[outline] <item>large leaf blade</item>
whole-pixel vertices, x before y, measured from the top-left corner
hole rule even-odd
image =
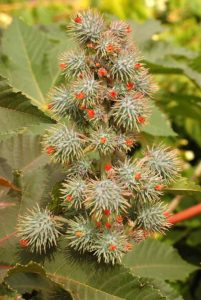
[[[124,257],[123,262],[125,266],[129,268],[134,275],[139,276],[167,280],[165,279],[174,280],[181,279],[185,279],[189,274],[197,269],[197,267],[189,264],[182,259],[174,248],[164,243],[162,243],[156,240],[147,239],[147,240],[134,247],[134,250],[129,253]]]
[[[154,136],[175,136],[177,135],[172,129],[170,125],[170,123],[167,119],[164,113],[160,111],[158,107],[155,105],[153,105],[153,110],[148,124],[144,126],[142,130],[146,133],[150,134]]]
[[[42,110],[44,105],[46,102],[45,96],[55,82],[55,74],[49,71],[47,58],[46,54],[52,47],[46,35],[35,28],[30,27],[17,18],[14,18],[13,22],[5,32],[2,39],[2,48],[3,54],[0,61],[1,75],[7,78],[10,85],[18,91],[20,91],[31,100],[33,104],[37,106]],[[15,47],[13,47],[13,41],[15,38]]]

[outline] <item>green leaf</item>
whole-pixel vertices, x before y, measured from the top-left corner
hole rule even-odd
[[[6,139],[21,132],[22,134],[25,130],[26,132],[25,127],[30,127],[32,125],[36,125],[41,122],[41,118],[28,113],[21,112],[6,108],[0,107],[0,132],[1,130],[0,136],[0,140]],[[45,127],[47,126],[46,124]]]
[[[32,293],[33,291],[37,291],[42,299],[56,299],[69,300],[73,300],[73,299],[70,293],[67,289],[64,290],[62,286],[56,283],[49,278],[48,277],[44,269],[38,263],[31,262],[27,265],[22,265],[18,264],[13,268],[9,270],[7,275],[4,281],[8,286],[16,291],[21,294],[28,293]],[[59,298],[58,292],[60,296]],[[61,296],[62,292],[62,298]],[[57,298],[56,296],[57,293]],[[53,297],[54,294],[54,298]]]
[[[176,136],[176,134],[172,129],[170,125],[170,123],[167,119],[164,113],[161,112],[157,106],[153,105],[153,109],[151,117],[148,124],[143,127],[143,131],[154,136]]]
[[[20,93],[14,93],[12,89],[8,84],[6,80],[0,77],[0,135],[0,140],[6,139],[19,133],[19,132],[24,133],[29,130],[30,132],[35,129],[34,125],[42,132],[49,124],[53,123],[53,120],[46,116],[34,106],[30,102],[27,98]]]
[[[185,58],[192,60],[193,58],[197,56],[197,53],[189,50],[185,48],[177,47],[165,41],[151,41],[150,42],[145,44],[143,49],[143,53],[145,57],[145,60],[152,64],[155,64],[162,67],[166,67],[172,69],[172,71],[176,70],[178,67],[177,65],[173,65],[171,62],[172,57],[178,57],[178,59],[182,57]]]
[[[198,124],[197,120],[195,120],[192,118],[186,118],[184,121],[184,125],[187,132],[192,139],[201,147],[201,130],[200,121]]]
[[[41,147],[40,143],[41,139],[40,136],[36,135],[25,135],[19,134],[17,135],[7,139],[3,142],[0,143],[0,157],[6,159],[9,165],[12,166],[12,169],[17,169],[19,170],[31,163],[37,158],[41,156]]]
[[[200,123],[201,121],[200,117],[201,113],[201,97],[195,96],[196,95],[177,93],[164,93],[158,96],[160,97],[162,104],[164,101],[164,107],[166,112],[171,115],[172,119],[179,116],[179,117],[190,118],[194,119]]]
[[[2,107],[10,109],[17,111],[28,113],[28,114],[38,116],[39,119],[40,117],[40,122],[48,122],[52,123],[53,121],[43,113],[35,106],[31,104],[30,100],[22,94],[18,92],[19,93],[14,92],[12,88],[9,85],[6,79],[0,76],[0,107]]]
[[[50,278],[56,282],[61,284],[72,293],[73,297],[74,300],[86,300],[90,299],[97,300],[117,300],[126,299],[124,298],[120,298],[107,293],[97,289],[81,283],[78,281],[73,280],[66,276],[67,277],[64,277],[56,275],[49,275]]]
[[[158,279],[169,280],[185,279],[189,274],[197,269],[197,267],[189,264],[182,259],[174,248],[164,243],[160,242],[156,240],[147,239],[147,240],[135,246],[133,250],[126,255],[123,260],[124,265],[130,269],[133,275]]]
[[[134,39],[140,48],[144,46],[144,43],[150,40],[151,40],[152,36],[155,34],[162,32],[164,29],[161,24],[160,21],[156,20],[148,20],[141,24],[132,21],[133,33],[133,35]]]
[[[113,266],[107,266],[102,264],[98,264],[95,259],[88,257],[78,257],[77,253],[72,253],[63,247],[56,253],[53,260],[46,260],[45,265],[47,272],[53,274],[52,279],[58,280],[58,282],[65,283],[69,290],[73,293],[76,283],[76,290],[77,296],[76,300],[101,299],[101,300],[106,298],[96,297],[89,294],[91,297],[87,297],[88,287],[92,288],[91,292],[96,290],[97,296],[101,295],[101,292],[105,292],[108,298],[105,299],[111,299],[115,296],[121,299],[131,300],[135,299],[142,300],[146,299],[153,300],[166,299],[159,291],[159,289],[154,288],[152,283],[148,280],[143,278],[139,278],[132,275],[129,269],[119,265]]]
[[[38,106],[42,111],[46,102],[45,96],[51,87],[55,84],[58,74],[58,68],[56,73],[49,70],[49,62],[46,55],[52,46],[47,37],[47,36],[35,28],[30,27],[18,19],[14,18],[13,22],[5,32],[2,39],[2,51],[3,53],[0,61],[1,75],[7,78],[10,85],[18,91],[20,91],[31,100],[32,104]],[[15,48],[13,45],[13,41],[15,41]]]
[[[155,279],[149,279],[150,284],[152,284],[155,289],[158,289],[160,294],[162,294],[165,298],[166,299],[171,300],[169,299],[178,300],[183,300],[183,297],[179,295],[177,291],[170,286],[169,284],[164,281]]]
[[[185,177],[181,177],[181,178],[171,185],[166,188],[167,191],[169,191],[177,193],[186,195],[187,193],[192,194],[197,193],[201,193],[201,187],[194,182],[189,180],[189,179]]]

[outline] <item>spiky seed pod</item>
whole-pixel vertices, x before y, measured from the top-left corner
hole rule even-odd
[[[54,162],[67,163],[74,160],[75,159],[79,159],[83,154],[83,145],[84,141],[81,137],[79,133],[78,133],[72,129],[68,129],[65,125],[61,124],[59,126],[55,126],[49,129],[45,135],[44,134],[43,141],[42,140],[44,151],[49,153],[51,157],[51,158]],[[50,151],[48,151],[50,147],[55,151],[48,152]]]
[[[102,33],[99,40],[98,41],[96,46],[97,54],[98,56],[105,57],[112,55],[119,52],[120,48],[120,45],[118,40],[117,37],[114,36],[111,31],[107,31],[103,33]]]
[[[104,120],[105,116],[105,112],[103,108],[104,107],[98,106],[94,109],[86,109],[85,112],[86,119],[90,121],[93,125],[100,125]]]
[[[148,72],[148,70],[144,69],[136,74],[135,73],[134,80],[133,78],[135,85],[135,89],[140,92],[144,95],[146,95],[150,97],[157,89],[156,85],[153,82],[153,80],[151,76]]]
[[[104,29],[104,25],[103,20],[101,15],[91,10],[87,10],[89,11],[84,11],[80,13],[73,19],[69,28],[69,30],[75,37],[80,44],[85,44],[91,42],[96,43],[99,38],[101,33]]]
[[[100,95],[101,87],[99,82],[91,75],[88,75],[83,78],[84,79],[79,79],[75,82],[74,82],[72,90],[72,96],[77,104],[78,106],[83,105],[85,105],[90,108],[91,106],[95,105],[100,102]]]
[[[144,165],[151,169],[154,173],[162,177],[165,182],[168,183],[176,179],[180,170],[180,166],[179,159],[178,159],[176,151],[171,149],[170,147],[167,147],[161,144],[157,146],[154,146],[151,148],[148,147],[145,156],[142,160],[143,163],[144,161]]]
[[[23,240],[27,240],[27,245],[30,249],[31,252],[41,253],[46,251],[50,248],[57,245],[57,241],[60,234],[61,225],[55,219],[51,212],[47,209],[41,210],[38,205],[33,209],[28,211],[24,216],[20,216],[18,221],[17,228],[17,235]]]
[[[129,238],[133,240],[135,243],[139,243],[143,241],[147,238],[147,235],[144,230],[140,229],[135,229],[129,232]]]
[[[122,257],[127,251],[126,247],[127,243],[127,240],[123,232],[119,231],[110,231],[106,230],[96,236],[92,249],[94,251],[94,255],[96,255],[98,259],[98,262],[104,261],[106,263],[112,263],[113,265],[117,262],[121,262]]]
[[[84,159],[82,159],[82,160],[74,162],[71,166],[67,171],[67,174],[69,178],[72,177],[79,177],[83,178],[87,176],[89,172],[90,174],[91,172],[91,165],[92,165],[91,161]]]
[[[95,230],[94,226],[89,219],[86,219],[81,216],[77,217],[74,218],[76,219],[70,219],[68,222],[68,228],[66,234],[67,239],[70,241],[69,244],[70,247],[81,252],[90,251],[92,246],[93,240],[95,234]]]
[[[149,232],[159,232],[164,233],[171,225],[168,221],[164,213],[168,207],[161,202],[159,202],[151,203],[147,202],[143,204],[143,205],[138,203],[136,209],[136,217],[135,221],[138,228],[145,230]]]
[[[145,99],[134,99],[134,94],[127,94],[123,99],[117,100],[111,112],[112,117],[113,116],[114,120],[118,127],[122,127],[127,131],[131,131],[135,130],[140,131],[141,126],[146,122],[149,117],[150,113],[150,106],[149,102]]]
[[[66,66],[64,70],[64,73],[67,78],[74,78],[81,74],[88,73],[89,73],[89,68],[87,64],[85,53],[82,51],[70,51],[62,54],[59,59],[61,64],[63,64]]]
[[[134,146],[135,142],[135,138],[132,136],[126,136],[122,134],[120,134],[117,138],[117,149],[120,151],[126,152],[128,151]]]
[[[51,112],[52,110],[53,114],[59,117],[72,117],[77,118],[80,113],[72,98],[68,89],[64,86],[60,86],[53,89],[49,95],[51,107]]]
[[[136,73],[136,70],[134,66],[139,62],[140,58],[137,53],[133,53],[133,51],[123,50],[122,50],[118,56],[118,57],[113,59],[111,62],[111,74],[112,78],[123,81],[128,81],[134,77]]]
[[[116,145],[116,137],[114,132],[110,129],[105,130],[102,128],[101,128],[97,131],[92,132],[90,137],[89,142],[94,149],[97,150],[103,155],[111,154],[115,149]]]
[[[127,38],[127,34],[131,32],[131,28],[128,24],[128,23],[121,21],[114,21],[110,23],[110,29],[115,36],[121,39],[125,39],[126,36]]]
[[[86,204],[85,204],[87,208],[91,209],[90,213],[95,215],[98,220],[102,217],[103,213],[104,210],[108,210],[113,213],[118,214],[119,211],[125,211],[126,209],[129,205],[127,201],[122,195],[123,191],[120,185],[118,185],[113,181],[109,179],[104,179],[106,180],[96,180],[98,181],[90,180],[92,181],[88,184],[87,193]]]
[[[62,196],[63,201],[62,205],[63,207],[69,209],[67,208],[73,207],[76,209],[81,209],[83,204],[84,198],[85,200],[86,188],[87,188],[86,184],[84,180],[80,178],[70,178],[72,179],[68,179],[62,184],[63,188],[61,189],[60,189]]]
[[[159,200],[159,199],[162,194],[162,189],[157,189],[156,187],[160,184],[162,183],[162,179],[156,175],[155,175],[147,168],[141,166],[137,160],[136,160],[132,162],[128,160],[125,161],[125,162],[120,165],[120,167],[116,168],[116,175],[118,182],[119,182],[123,185],[128,188],[128,190],[132,192],[135,199],[138,200],[142,201],[144,203]]]

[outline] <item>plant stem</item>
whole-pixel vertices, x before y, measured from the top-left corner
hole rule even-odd
[[[201,214],[201,204],[196,204],[198,205],[195,205],[187,209],[175,214],[172,216],[168,217],[168,221],[173,224],[175,224],[181,222],[181,221],[189,219],[197,215]]]

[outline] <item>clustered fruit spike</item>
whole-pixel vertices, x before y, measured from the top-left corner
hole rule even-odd
[[[128,155],[137,143],[138,136],[145,124],[149,122],[152,106],[151,97],[155,89],[152,79],[138,51],[132,42],[130,36],[132,29],[130,25],[121,21],[113,21],[109,24],[104,23],[102,16],[90,10],[81,12],[73,17],[68,27],[68,32],[76,41],[78,46],[76,50],[63,53],[59,59],[59,66],[65,83],[53,89],[49,96],[49,114],[59,122],[47,131],[43,138],[42,144],[44,151],[54,163],[61,163],[66,171],[66,180],[61,184],[60,193],[60,198],[63,214],[61,219],[66,220],[61,232],[66,231],[66,242],[68,246],[81,253],[88,252],[95,256],[99,262],[117,264],[126,252],[131,250],[133,244],[141,242],[149,236],[157,232],[164,233],[170,226],[166,212],[166,207],[161,200],[165,187],[177,178],[179,167],[175,151],[160,144],[150,147],[137,159],[129,159]],[[19,220],[18,233],[21,239],[20,243],[21,247],[30,247],[32,251],[41,252],[56,244],[59,233],[59,227],[50,212],[41,210],[37,208]]]

